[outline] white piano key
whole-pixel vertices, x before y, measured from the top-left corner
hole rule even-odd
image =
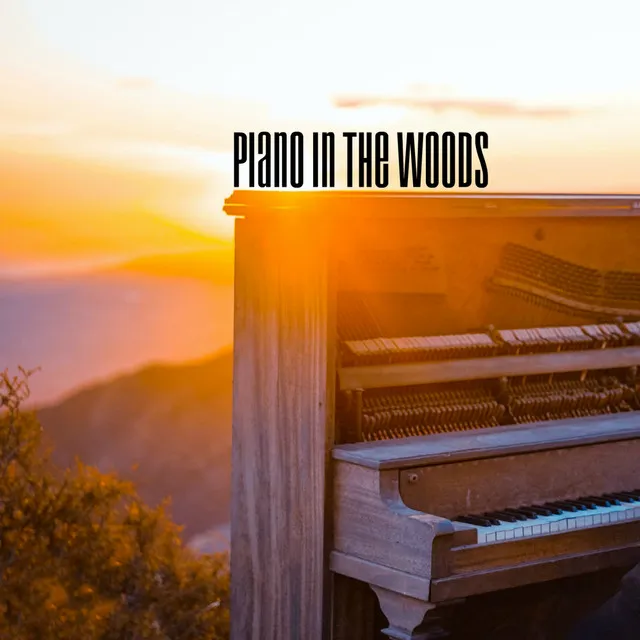
[[[499,543],[520,538],[564,533],[570,531],[618,523],[636,519],[640,519],[640,505],[636,503],[621,503],[623,504],[573,512],[564,512],[547,516],[539,516],[534,519],[512,523],[502,521],[499,525],[487,527],[475,527],[478,532],[478,544]]]

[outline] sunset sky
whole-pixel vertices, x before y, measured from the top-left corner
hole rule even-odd
[[[0,265],[80,261],[198,245],[205,237],[229,239],[233,228],[221,212],[222,199],[232,191],[232,131],[320,130],[487,131],[489,136],[490,191],[640,192],[640,84],[638,73],[637,25],[640,11],[635,0],[601,2],[544,0],[523,5],[501,0],[436,2],[426,1],[330,0],[323,2],[231,0],[0,0]],[[471,108],[479,101],[505,102],[527,107],[568,108],[567,117],[476,115]],[[388,99],[396,104],[344,109],[338,104],[345,97]],[[411,107],[412,101],[448,100],[458,106],[442,111]]]

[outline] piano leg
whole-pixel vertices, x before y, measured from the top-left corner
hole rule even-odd
[[[389,626],[381,632],[393,640],[436,640],[449,638],[450,634],[448,629],[447,618],[453,607],[449,605],[437,605],[410,597],[381,587],[370,585],[377,595],[382,611],[387,618]]]

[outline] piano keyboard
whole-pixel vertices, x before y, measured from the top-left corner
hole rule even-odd
[[[473,526],[477,529],[478,544],[495,543],[520,538],[553,534],[627,521],[640,518],[640,490],[636,489],[631,491],[605,494],[598,496],[588,496],[570,500],[564,500],[487,512],[481,515],[464,515],[453,519]]]

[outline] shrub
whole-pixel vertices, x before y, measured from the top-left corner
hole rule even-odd
[[[163,506],[153,509],[143,503],[131,484],[78,463],[74,469],[58,470],[43,450],[40,426],[34,414],[21,410],[21,403],[29,396],[28,379],[32,372],[21,370],[19,377],[0,372],[0,637],[18,640],[220,640],[228,638],[229,618],[229,575],[226,555],[196,556],[181,543],[179,527],[170,521]]]

